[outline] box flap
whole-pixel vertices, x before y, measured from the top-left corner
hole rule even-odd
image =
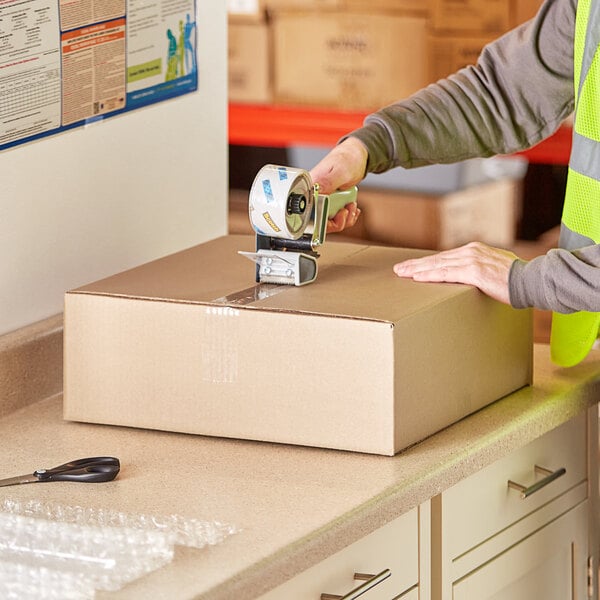
[[[451,284],[424,284],[398,278],[393,274],[392,267],[396,262],[427,253],[421,250],[366,246],[361,244],[339,243],[330,239],[321,250],[319,261],[319,275],[316,282],[303,287],[279,286],[272,295],[245,303],[246,308],[316,314],[390,322],[395,322],[411,314],[456,295],[478,292],[467,286]],[[225,236],[84,286],[70,292],[166,301],[207,304],[228,304],[228,299],[255,287],[254,266],[245,258],[237,254],[238,250],[252,251],[254,247],[254,236]],[[387,303],[373,302],[373,298],[388,298]]]

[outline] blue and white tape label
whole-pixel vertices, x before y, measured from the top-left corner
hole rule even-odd
[[[271,183],[269,179],[265,179],[262,183],[263,191],[265,196],[265,200],[269,203],[272,203],[274,200],[273,189],[272,191]]]

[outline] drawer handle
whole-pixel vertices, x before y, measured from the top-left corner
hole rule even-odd
[[[358,598],[366,592],[383,582],[386,579],[391,576],[391,571],[388,569],[385,570],[375,575],[370,574],[356,573],[354,575],[354,579],[363,581],[365,582],[349,592],[345,595],[338,595],[322,593],[320,597],[321,600],[354,600]]]
[[[538,465],[534,465],[535,474],[544,475],[544,478],[540,480],[528,487],[510,480],[508,482],[508,487],[519,491],[522,499],[525,499],[548,485],[566,473],[566,468],[561,468],[555,471],[552,471]]]

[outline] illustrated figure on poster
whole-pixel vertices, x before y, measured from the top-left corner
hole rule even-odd
[[[180,78],[185,74],[184,67],[184,54],[185,50],[184,45],[184,27],[183,22],[181,19],[179,22],[179,35],[177,47],[177,73]]]
[[[173,80],[177,78],[177,69],[178,65],[177,48],[177,40],[171,29],[167,30],[168,43],[167,66],[165,81]]]
[[[186,21],[184,29],[184,40],[185,62],[186,73],[188,74],[196,72],[197,66],[196,62],[195,39],[195,32],[196,26],[195,22],[191,21],[189,13],[186,16]]]

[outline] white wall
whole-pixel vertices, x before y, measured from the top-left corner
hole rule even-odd
[[[227,187],[226,4],[220,1],[198,0],[198,92],[0,153],[0,335],[62,311],[64,291],[226,233],[227,213]]]

